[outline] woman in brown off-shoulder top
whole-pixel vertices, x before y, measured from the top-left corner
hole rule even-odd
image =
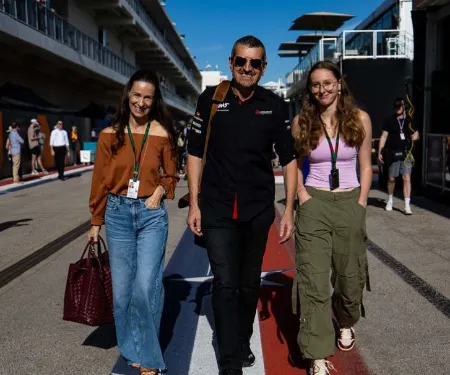
[[[163,302],[162,276],[164,265],[164,258],[168,232],[168,217],[163,198],[173,199],[175,187],[178,180],[176,169],[175,131],[162,99],[157,76],[149,70],[140,70],[132,76],[125,89],[115,124],[101,133],[98,142],[89,204],[92,216],[89,238],[96,243],[101,225],[105,224],[112,276],[114,312],[119,351],[131,367],[139,367],[141,375],[157,375],[166,369],[158,339]]]

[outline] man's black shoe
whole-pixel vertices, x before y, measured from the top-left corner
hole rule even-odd
[[[252,367],[255,363],[256,358],[251,350],[249,345],[243,345],[242,351],[242,355],[243,367]]]
[[[242,370],[238,369],[230,368],[226,369],[225,369],[220,372],[220,375],[243,375],[243,374]]]

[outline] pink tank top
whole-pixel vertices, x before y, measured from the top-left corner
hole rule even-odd
[[[316,149],[312,151],[309,157],[310,170],[305,183],[306,186],[321,188],[330,188],[329,179],[330,171],[332,166],[331,159],[331,155],[329,145],[325,137],[319,142],[319,144]],[[348,147],[345,143],[342,137],[340,137],[336,168],[339,169],[339,173],[340,189],[345,189],[359,187],[360,185],[357,176],[356,165],[357,167],[357,148]],[[336,139],[332,137],[331,141],[334,148],[335,147]]]

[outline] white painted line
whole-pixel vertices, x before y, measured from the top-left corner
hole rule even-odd
[[[30,187],[35,186],[58,179],[58,173],[51,173],[53,174],[44,175],[41,177],[20,183],[14,183],[2,186],[0,186],[0,193],[5,193],[9,191],[15,191],[24,189]],[[67,176],[76,175],[74,174],[83,173],[91,170],[95,167],[92,165],[86,167],[82,167],[65,171],[64,175]]]
[[[280,175],[282,176],[274,176],[275,178],[275,184],[284,184],[284,176]]]
[[[190,375],[205,374],[217,374],[219,371],[218,364],[216,355],[217,351],[217,343],[213,331],[214,322],[213,311],[211,301],[211,295],[207,295],[203,300],[202,305],[202,313],[199,318],[192,356],[188,374]],[[257,314],[254,323],[254,332],[251,341],[251,347],[257,360],[253,367],[243,369],[245,375],[260,375],[265,373],[262,349],[259,323]]]

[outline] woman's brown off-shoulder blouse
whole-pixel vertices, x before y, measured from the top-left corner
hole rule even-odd
[[[103,225],[108,193],[126,196],[130,179],[133,178],[134,168],[134,154],[128,134],[126,132],[124,146],[118,150],[116,155],[112,155],[111,146],[115,141],[115,133],[102,132],[99,137],[97,145],[96,158],[93,175],[89,205],[92,216],[91,225]],[[176,155],[168,138],[149,134],[142,152],[139,173],[140,184],[138,194],[139,198],[148,197],[153,194],[158,185],[162,185],[166,191],[166,198],[173,199],[175,187],[178,180]],[[145,135],[132,133],[136,149],[136,155],[139,155],[142,140]]]

